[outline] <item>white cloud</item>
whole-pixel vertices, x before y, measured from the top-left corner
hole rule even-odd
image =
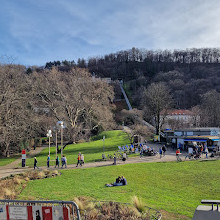
[[[20,62],[26,64],[41,64],[51,60],[61,59],[76,59],[80,57],[86,58],[92,55],[99,55],[123,49],[128,49],[134,46],[135,47],[150,49],[174,49],[196,47],[218,47],[220,43],[220,31],[218,26],[220,19],[220,2],[217,0],[147,0],[115,0],[109,1],[95,0],[91,1],[87,0],[82,1],[74,0],[50,0],[46,1],[42,0],[37,1],[15,0],[11,0],[1,5],[0,14],[0,30],[1,34],[0,45],[2,49],[2,54],[10,53],[19,58]]]

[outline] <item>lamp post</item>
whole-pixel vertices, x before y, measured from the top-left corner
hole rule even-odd
[[[105,141],[105,136],[103,136],[103,155],[104,153]]]
[[[56,159],[57,157],[57,143],[58,145],[57,136],[57,129],[56,132]]]
[[[57,130],[57,126],[54,126],[53,128],[53,132],[55,132],[55,141],[56,155],[56,159],[57,157],[57,149],[58,142],[57,138],[58,140],[57,136],[58,138]]]
[[[47,137],[49,137],[49,157],[50,155],[50,139],[52,136],[52,131],[50,130],[48,130]]]
[[[61,157],[63,154],[63,120],[61,123]]]
[[[57,127],[60,128],[61,134],[61,156],[62,158],[63,150],[63,128],[65,128],[65,123],[62,121],[58,121],[57,123]]]

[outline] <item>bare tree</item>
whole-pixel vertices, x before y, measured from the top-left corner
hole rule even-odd
[[[33,74],[34,88],[35,105],[38,106],[40,105],[49,110],[54,123],[58,120],[66,121],[69,138],[74,141],[82,137],[84,138],[92,131],[97,131],[100,129],[112,128],[114,126],[112,113],[111,110],[111,103],[113,99],[113,89],[106,83],[98,79],[93,80],[87,70],[78,68],[74,68],[69,72],[59,72],[55,67],[51,70],[45,70],[42,74],[35,73]]]
[[[220,93],[214,90],[211,90],[203,95],[202,97],[202,101],[200,109],[201,109],[201,124],[204,126],[209,126],[218,127],[220,122],[220,113],[219,115],[220,109]]]
[[[4,156],[9,156],[10,150],[17,151],[25,140],[29,139],[30,135],[30,112],[30,108],[28,104],[28,96],[29,86],[26,79],[25,70],[25,66],[13,65],[2,65],[0,68],[0,127],[1,151]]]
[[[149,114],[153,117],[156,129],[156,134],[159,134],[159,132],[164,121],[164,118],[161,118],[161,113],[162,111],[166,112],[170,107],[172,103],[172,98],[168,87],[163,83],[153,83],[146,89],[145,96],[145,100],[144,100],[146,105],[149,110]],[[166,115],[164,114],[163,114],[164,116]]]

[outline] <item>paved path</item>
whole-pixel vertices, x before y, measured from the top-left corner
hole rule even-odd
[[[174,152],[168,152],[168,154],[160,159],[160,157],[159,155],[153,156],[145,156],[141,158],[139,156],[135,157],[130,157],[124,162],[121,160],[117,160],[117,165],[130,164],[135,163],[152,162],[156,162],[175,161],[176,159],[176,157]],[[33,168],[27,168],[29,167],[23,168],[15,168],[14,165],[16,164],[13,164],[13,166],[8,165],[3,167],[0,167],[0,179],[12,175],[20,173],[27,171],[33,170]],[[73,164],[67,165],[67,169],[79,169],[83,168],[96,167],[109,166],[113,165],[113,160],[108,160],[110,161],[104,161],[96,162],[86,163],[81,167],[76,167],[76,164]],[[40,167],[40,170],[45,169],[47,169],[47,167]],[[55,169],[52,165],[50,168],[51,169]],[[19,164],[21,162],[20,158],[19,160]]]
[[[4,178],[13,174],[13,175],[16,174],[21,173],[27,170],[27,168],[18,168],[21,163],[21,158],[20,158],[18,159],[17,159],[11,163],[4,166],[0,166],[0,179],[3,178]],[[34,150],[32,150],[29,152],[27,158],[32,157],[40,153],[45,147],[38,147]]]
[[[165,156],[160,159],[160,155],[158,154],[155,156],[145,156],[141,158],[139,156],[135,157],[130,157],[124,162],[121,160],[117,160],[117,165],[131,164],[136,163],[140,163],[159,162],[163,162],[176,161],[176,158],[175,151],[171,150],[168,149]],[[27,168],[29,167],[23,168],[15,168],[15,164],[18,165],[21,161],[22,160],[18,159],[18,164],[16,163],[12,165],[11,166],[12,163],[6,166],[2,167],[0,167],[0,179],[12,175],[17,174],[28,171],[33,170],[33,168]],[[113,164],[113,160],[108,160],[110,161],[104,161],[96,162],[86,163],[81,167],[76,167],[76,164],[72,164],[66,166],[68,167],[63,169],[78,169],[94,167],[112,166]],[[153,143],[148,143],[147,145],[154,148],[154,150],[158,151],[160,146],[161,145],[156,145]],[[39,153],[43,148],[43,147],[37,151],[37,149],[34,153],[30,154],[33,156],[35,154]],[[184,152],[181,156],[182,160],[184,160],[186,153]],[[39,171],[40,170],[47,169],[47,167],[40,167]],[[54,170],[52,169],[56,169],[52,165],[49,169]],[[205,155],[203,155],[201,159],[205,159]],[[63,170],[60,168],[59,168],[59,169]]]

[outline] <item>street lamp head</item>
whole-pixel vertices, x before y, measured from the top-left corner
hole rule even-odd
[[[57,127],[60,128],[66,128],[66,126],[65,122],[61,121],[58,121],[56,124]]]
[[[50,130],[48,130],[47,137],[52,137],[52,131]]]

